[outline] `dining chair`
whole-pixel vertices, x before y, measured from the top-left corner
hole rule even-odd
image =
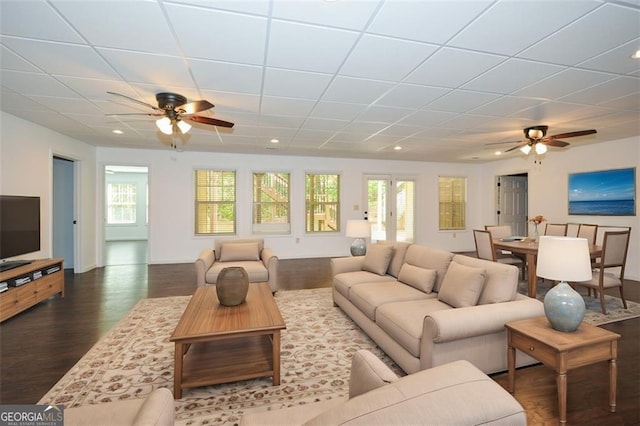
[[[493,244],[492,236],[491,232],[484,230],[474,230],[474,239],[476,247],[476,252],[478,258],[495,262],[513,265],[519,267],[522,272],[522,278],[525,279],[524,262],[519,258],[514,256],[496,257],[496,250]]]
[[[617,231],[605,232],[604,236],[600,261],[590,281],[578,282],[572,283],[573,286],[582,286],[596,291],[599,295],[602,313],[606,315],[605,294],[605,289],[618,287],[624,308],[628,307],[623,293],[624,279],[624,275],[630,237],[630,229],[623,231]],[[610,272],[605,271],[611,268],[619,268],[618,271]]]
[[[591,246],[596,244],[596,237],[598,228],[598,224],[580,224],[578,230],[577,237],[582,238],[586,238]]]
[[[485,225],[485,229],[491,233],[491,238],[503,238],[513,236],[512,229],[510,225]],[[524,256],[519,255],[515,254],[510,251],[506,250],[497,249],[496,252],[497,258],[506,257],[512,257],[520,260],[523,264],[523,269],[526,264]]]
[[[567,226],[567,231],[566,236],[571,237],[577,237],[579,231],[580,223],[568,223]]]
[[[546,226],[544,235],[557,236],[566,236],[567,232],[567,224],[554,224],[548,223]]]

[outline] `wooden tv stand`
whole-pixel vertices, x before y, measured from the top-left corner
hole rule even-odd
[[[0,294],[0,322],[12,317],[21,312],[58,293],[64,298],[64,267],[62,258],[47,259],[35,260],[28,264],[12,269],[0,273],[0,282],[10,281],[19,278],[31,277],[31,281],[16,287],[9,286],[8,289]],[[53,272],[47,273],[52,268],[58,268],[58,270]],[[39,278],[38,273],[42,273]]]

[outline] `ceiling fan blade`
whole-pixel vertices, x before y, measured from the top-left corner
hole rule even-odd
[[[586,135],[598,133],[595,129],[590,129],[592,130],[587,130],[571,132],[553,135],[548,137],[551,139],[561,139]]]
[[[107,116],[122,116],[133,115],[152,116],[163,116],[166,114],[162,113],[113,113],[111,114],[104,114]]]
[[[217,126],[221,127],[232,128],[234,125],[234,123],[229,122],[212,118],[199,116],[192,116],[183,118],[199,123]]]
[[[517,140],[519,141],[510,141],[500,142],[486,143],[485,146],[499,145],[510,144],[514,144],[524,142],[521,140]]]
[[[200,101],[195,101],[176,107],[177,110],[184,111],[185,114],[192,114],[210,109],[215,106],[206,100],[198,100]]]
[[[570,145],[568,142],[562,141],[555,139],[551,139],[547,140],[543,140],[542,143],[548,146],[559,147],[564,147]]]
[[[138,100],[125,95],[114,92],[107,91],[107,93],[113,95],[121,97],[144,106],[150,108],[154,110],[159,110],[161,109],[157,107],[152,105]]]
[[[504,151],[506,154],[506,152],[510,152],[520,148],[528,144],[530,142],[526,141],[528,142],[524,142],[510,148]]]

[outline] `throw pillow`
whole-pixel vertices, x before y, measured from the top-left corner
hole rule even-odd
[[[476,306],[483,288],[486,276],[485,270],[481,268],[476,268],[463,265],[454,261],[451,262],[443,280],[438,296],[439,300],[447,304],[456,308],[472,306]]]
[[[363,263],[362,269],[379,275],[385,275],[393,254],[393,245],[375,244],[370,247],[365,256]]]
[[[398,277],[398,281],[402,282],[415,288],[425,293],[431,293],[436,279],[437,274],[435,270],[427,269],[405,263],[401,268]]]
[[[248,243],[231,243],[223,244],[221,247],[220,262],[238,261],[255,261],[259,260],[259,246],[257,242],[250,242]]]

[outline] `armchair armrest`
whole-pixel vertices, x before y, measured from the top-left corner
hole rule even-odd
[[[197,286],[204,286],[206,283],[205,277],[207,272],[211,267],[215,261],[215,251],[210,248],[202,250],[195,262],[196,274],[196,282]]]
[[[362,266],[364,262],[364,256],[357,256],[353,257],[348,257],[332,258],[330,261],[332,276],[342,273],[349,272],[353,272],[362,270]]]
[[[349,399],[398,380],[398,376],[385,364],[371,352],[366,350],[361,349],[356,352],[353,357],[351,366],[349,388]]]
[[[431,313],[424,318],[423,337],[437,343],[441,343],[469,338],[504,331],[504,324],[511,321],[535,317],[544,315],[544,304],[534,298],[522,297],[513,301],[436,311]]]
[[[271,291],[275,293],[278,289],[278,276],[277,274],[279,258],[275,254],[272,249],[268,248],[264,248],[261,252],[261,259],[268,272],[268,283]]]

